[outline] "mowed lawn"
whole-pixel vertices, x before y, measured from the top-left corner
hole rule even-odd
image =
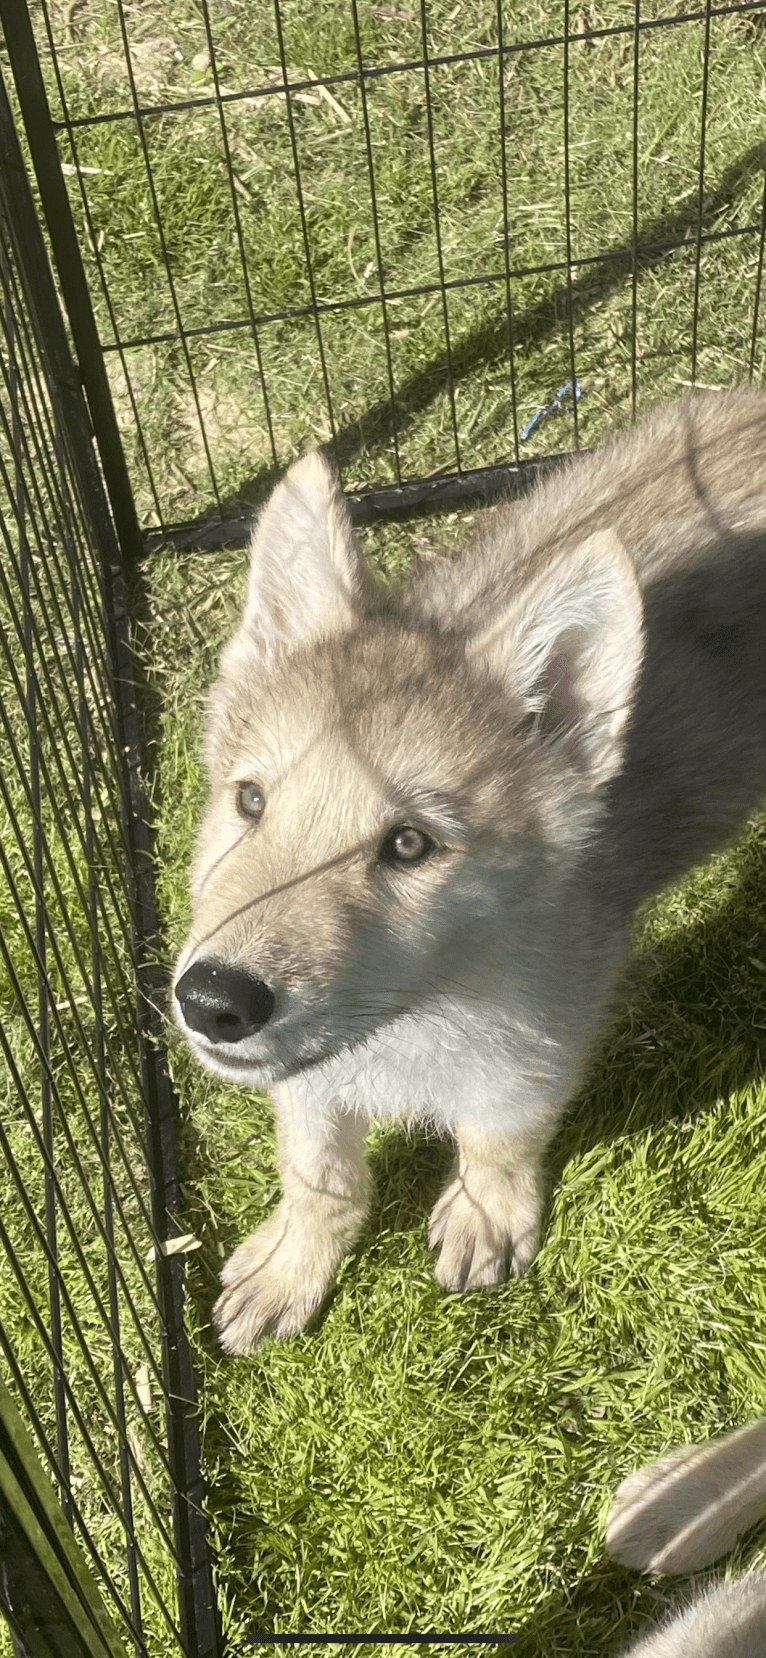
[[[351,0],[283,5],[281,42],[271,10],[233,0],[210,11],[213,65],[203,12],[185,0],[145,0],[125,11],[133,85],[143,106],[191,105],[146,117],[146,150],[132,118],[77,127],[74,153],[61,141],[100,324],[110,372],[141,516],[147,527],[258,505],[276,467],[335,429],[346,484],[381,482],[418,475],[455,466],[455,440],[439,279],[493,278],[448,291],[455,419],[463,465],[479,466],[573,446],[572,415],[549,419],[520,450],[517,430],[576,368],[582,383],[578,439],[588,445],[631,418],[634,360],[638,406],[680,393],[692,377],[715,387],[763,377],[762,328],[753,326],[761,241],[738,232],[761,219],[766,82],[761,13],[715,17],[710,26],[703,189],[699,181],[705,19],[665,25],[652,2],[638,40],[637,213],[633,219],[634,11],[620,0],[570,10],[568,143],[564,136],[563,7],[505,7],[505,43],[546,42],[507,55],[501,133],[494,5],[428,5],[433,165],[425,106],[421,10],[405,0],[358,7],[359,40],[366,65],[411,67],[369,80],[362,105]],[[451,1160],[446,1145],[386,1127],[370,1135],[377,1193],[372,1219],[317,1333],[236,1361],[221,1359],[209,1323],[222,1258],[275,1204],[279,1188],[269,1102],[218,1086],[170,1034],[170,1059],[182,1109],[183,1229],[202,1239],[188,1270],[214,1549],[230,1654],[258,1652],[257,1632],[519,1632],[522,1658],[607,1655],[664,1605],[672,1586],[639,1580],[605,1560],[601,1534],[611,1491],[626,1472],[676,1442],[720,1432],[766,1410],[763,1256],[766,1242],[766,1097],[760,1055],[766,1028],[766,824],[756,821],[740,841],[639,918],[636,959],[605,1046],[551,1153],[551,1212],[544,1246],[528,1277],[491,1295],[446,1298],[433,1283],[425,1220]],[[145,565],[150,604],[136,641],[152,695],[150,783],[157,824],[157,870],[169,964],[189,919],[185,880],[204,787],[198,756],[204,694],[244,592],[245,554],[155,550]],[[117,10],[105,3],[52,13],[67,109],[74,118],[129,110],[132,96]],[[470,512],[365,530],[365,554],[393,582],[427,543],[450,553],[462,543]],[[391,417],[377,247],[388,290],[420,290],[387,305],[396,417]],[[323,314],[320,346],[308,305],[307,242],[319,301],[376,301]],[[725,1565],[732,1572],[766,1561],[763,1529]],[[304,90],[288,104],[279,89],[282,54]],[[252,327],[203,329],[246,319],[253,306],[271,433]],[[505,274],[507,247],[515,349],[510,373]],[[225,133],[214,102],[214,67],[225,98]],[[304,221],[296,198],[293,140],[300,158]],[[372,221],[368,152],[372,154],[379,242]],[[635,332],[631,246],[637,235]],[[719,238],[697,251],[698,230]],[[571,207],[567,253],[565,166]]]
[[[648,912],[637,930],[638,953],[610,1036],[552,1151],[552,1211],[544,1248],[527,1278],[495,1293],[448,1299],[435,1285],[426,1240],[427,1215],[450,1163],[446,1145],[385,1127],[370,1135],[377,1193],[372,1219],[318,1332],[232,1362],[218,1354],[209,1318],[222,1258],[270,1211],[280,1193],[270,1109],[259,1096],[224,1088],[196,1068],[183,1044],[171,1041],[171,1062],[184,1113],[185,1225],[204,1240],[190,1270],[201,1375],[212,1523],[232,1650],[246,1652],[251,1631],[523,1631],[524,1654],[606,1654],[666,1599],[668,1584],[643,1584],[605,1560],[600,1538],[610,1493],[625,1473],[675,1442],[723,1431],[765,1408],[764,1293],[759,1269],[766,1218],[766,1094],[759,1061],[766,1023],[766,824],[758,821],[735,850],[720,856]],[[165,703],[157,773],[160,889],[171,947],[181,943],[188,912],[185,885],[189,845],[204,789],[196,757],[202,683],[210,678],[242,589],[243,553],[158,558],[149,635]],[[371,556],[400,568],[406,542],[421,543],[421,526],[366,535]],[[731,1570],[763,1560],[766,1532],[748,1539]],[[465,521],[452,514],[434,533],[448,549],[465,531]]]

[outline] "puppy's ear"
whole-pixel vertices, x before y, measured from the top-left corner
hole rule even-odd
[[[625,728],[637,682],[643,651],[642,606],[633,568],[614,530],[596,533],[571,552],[560,556],[534,577],[496,621],[466,645],[469,659],[503,681],[521,698],[535,726],[545,738],[565,745],[574,764],[586,774],[590,787],[596,787],[613,775],[620,765]]]
[[[253,529],[246,605],[240,626],[225,655],[245,649],[266,658],[316,638],[342,632],[350,626],[369,583],[357,551],[347,506],[334,474],[318,451],[310,451],[292,465],[261,511]]]

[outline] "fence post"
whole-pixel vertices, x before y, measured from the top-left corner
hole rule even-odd
[[[0,17],[49,234],[91,418],[123,557],[134,565],[142,554],[142,540],[88,286],[66,187],[26,0],[0,0]]]
[[[29,1435],[4,1384],[0,1380],[0,1606],[10,1625],[18,1658],[125,1658],[125,1649],[108,1613],[83,1555],[57,1503],[52,1486],[42,1470]]]
[[[55,425],[76,477],[93,547],[97,552],[102,586],[103,616],[116,718],[115,740],[122,773],[126,840],[130,854],[127,875],[131,904],[138,1032],[154,1229],[161,1241],[172,1235],[179,1196],[175,1156],[175,1104],[162,1048],[163,1023],[159,1005],[163,991],[156,962],[157,919],[154,892],[148,806],[141,778],[140,723],[128,627],[126,572],[132,565],[132,550],[119,542],[93,446],[93,435],[66,333],[5,87],[0,76],[0,210],[12,241],[25,301],[37,340]],[[178,1581],[180,1627],[187,1658],[218,1658],[220,1639],[206,1538],[194,1374],[184,1323],[184,1270],[181,1258],[158,1251],[156,1278],[162,1316],[161,1341],[168,1457],[173,1476],[173,1521],[180,1566]],[[0,15],[7,27],[7,4],[0,0]]]

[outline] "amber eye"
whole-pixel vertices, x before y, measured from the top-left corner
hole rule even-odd
[[[410,867],[423,862],[435,849],[435,842],[424,832],[410,825],[396,825],[388,833],[381,844],[379,851],[379,859],[384,864]]]
[[[247,781],[237,784],[236,801],[238,810],[243,816],[256,821],[262,816],[265,806],[265,797],[258,783]]]

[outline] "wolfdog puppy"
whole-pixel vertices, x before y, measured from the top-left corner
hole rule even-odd
[[[223,1346],[234,1354],[303,1329],[317,1312],[363,1226],[370,1193],[363,1146],[369,1118],[424,1118],[455,1136],[457,1166],[430,1219],[437,1280],[450,1292],[495,1284],[526,1269],[539,1246],[544,1193],[542,1158],[567,1102],[579,1085],[614,993],[636,904],[727,840],[766,790],[766,395],[749,391],[682,401],[592,456],[568,464],[516,504],[485,514],[475,543],[461,558],[425,562],[400,595],[378,589],[361,565],[343,496],[322,457],[312,451],[293,465],[262,511],[253,533],[247,603],[209,699],[206,748],[211,790],[192,877],[193,925],[175,970],[173,1014],[201,1063],[226,1080],[272,1091],[284,1194],[274,1213],[226,1262],[215,1315]]]
[[[725,1437],[699,1446],[684,1446],[625,1480],[618,1490],[607,1522],[606,1539],[608,1551],[624,1564],[641,1570],[688,1574],[708,1565],[730,1549],[741,1532],[766,1514],[766,1421],[761,1420]],[[625,1658],[762,1658],[766,1650],[766,1572],[757,1572],[744,1579],[714,1586],[680,1613],[632,1646]]]

